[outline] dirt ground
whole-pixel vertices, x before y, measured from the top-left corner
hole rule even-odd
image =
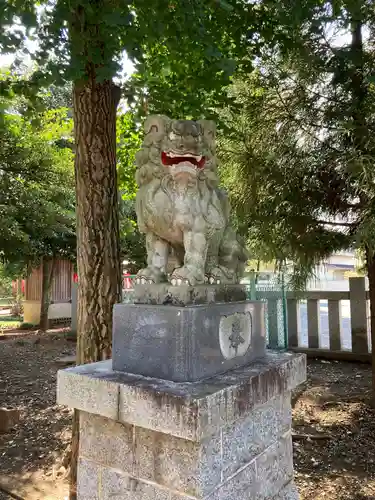
[[[369,365],[320,361],[315,360],[308,364],[308,381],[302,393],[296,394],[293,413],[294,449],[294,458],[297,484],[303,500],[366,500],[375,499],[375,412],[369,406],[371,383],[371,369]]]
[[[71,410],[56,405],[56,372],[63,367],[55,361],[60,357],[74,354],[75,346],[65,338],[64,330],[59,333],[21,335],[9,340],[0,340],[0,407],[21,409],[21,421],[10,433],[0,434],[0,485],[4,483],[4,478],[15,476],[19,481],[32,482],[39,485],[54,483],[61,499],[65,498],[64,471],[61,467],[61,459],[68,446],[70,440]],[[29,500],[25,495],[20,497]],[[40,499],[44,498],[40,492]]]
[[[294,425],[294,457],[297,483],[302,500],[375,500],[375,413],[368,405],[370,393],[371,368],[367,365],[321,361],[310,361],[308,368],[308,382],[294,397],[293,421]],[[11,432],[0,435],[0,485],[4,485],[4,479],[15,478],[19,481],[34,481],[38,486],[40,493],[32,498],[63,500],[67,493],[67,485],[61,460],[70,440],[71,410],[56,405],[56,372],[61,366],[55,361],[60,357],[74,354],[74,344],[66,339],[63,332],[42,335],[35,333],[20,336],[15,339],[0,340],[0,407],[22,409],[21,421]],[[51,496],[42,492],[48,490],[47,485],[53,486],[55,494]],[[0,491],[0,500],[7,500],[11,498]],[[18,495],[26,500],[32,496]]]

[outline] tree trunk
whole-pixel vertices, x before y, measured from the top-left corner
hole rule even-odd
[[[72,433],[71,444],[69,452],[70,456],[69,473],[69,500],[77,500],[77,473],[78,461],[79,439],[79,412],[76,408],[74,410],[72,422]]]
[[[350,8],[354,9],[351,25],[351,58],[353,66],[351,70],[352,116],[352,141],[358,155],[364,157],[372,154],[368,150],[368,139],[369,129],[367,125],[365,107],[366,107],[368,92],[368,84],[365,78],[364,66],[363,25],[360,3],[357,4],[353,3]],[[372,404],[375,408],[375,253],[371,245],[365,247],[366,265],[369,284],[370,312],[370,321],[372,352]],[[370,207],[371,201],[365,192],[359,194],[360,203],[364,207]]]
[[[370,249],[366,247],[366,265],[369,283],[370,314],[371,343],[372,349],[372,406],[375,407],[375,253]]]
[[[77,209],[77,250],[78,282],[77,360],[77,364],[94,362],[110,358],[112,341],[112,313],[113,305],[121,300],[121,277],[118,212],[118,194],[116,164],[116,112],[120,94],[119,90],[111,81],[97,82],[92,75],[84,85],[76,84],[74,90],[74,113],[76,153],[75,162]],[[79,416],[76,410],[73,421],[72,454],[70,475],[71,483],[70,500],[76,499],[76,473],[79,438]]]
[[[51,292],[53,280],[54,268],[54,259],[50,257],[43,257],[42,262],[42,282],[41,301],[40,324],[40,330],[45,331],[49,328],[48,313],[49,307],[51,300]]]
[[[77,260],[79,284],[78,289],[78,342],[77,363],[81,364],[111,358],[112,328],[112,306],[121,299],[121,276],[118,211],[118,195],[116,161],[116,111],[119,100],[119,89],[111,82],[97,83],[92,79],[84,87],[76,86],[74,92],[74,106],[76,153],[75,163],[77,208]]]
[[[351,85],[353,108],[352,118],[353,120],[352,128],[354,147],[362,154],[366,154],[368,138],[368,129],[365,118],[366,114],[364,107],[366,105],[367,89],[363,67],[364,63],[363,36],[362,35],[363,26],[361,20],[354,19],[351,23],[351,54],[353,67],[351,69]]]

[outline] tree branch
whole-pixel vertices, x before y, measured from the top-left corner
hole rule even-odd
[[[316,141],[322,144],[324,142],[318,137],[312,133],[304,127],[302,123],[305,123],[307,122],[305,120],[302,122],[302,120],[298,119],[290,110],[287,104],[284,99],[280,93],[279,89],[275,88],[275,90],[279,98],[279,99],[290,119],[297,123],[304,132]],[[328,146],[331,150],[336,152],[337,153],[341,154],[341,151],[330,144]],[[318,128],[315,124],[311,123],[306,124],[315,127],[313,128]]]
[[[338,221],[333,222],[321,220],[316,220],[317,223],[322,224],[336,226],[348,227],[352,227],[356,225],[356,222],[351,223],[349,222],[336,222]]]

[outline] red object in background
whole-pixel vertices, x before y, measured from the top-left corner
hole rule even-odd
[[[123,276],[123,289],[132,289],[133,287],[131,279],[129,278],[130,274],[126,273],[124,273]]]
[[[12,281],[12,292],[13,296],[16,296],[20,293],[24,295],[25,293],[25,280],[23,279],[21,280]],[[19,291],[19,285],[21,289]]]
[[[132,275],[124,273],[123,276],[123,288],[126,289],[132,289],[133,287],[132,281],[130,277]],[[76,273],[73,274],[73,279],[74,283],[78,283],[78,274]],[[24,288],[24,283],[23,286]]]

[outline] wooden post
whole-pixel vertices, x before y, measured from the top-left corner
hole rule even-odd
[[[294,347],[298,347],[298,342],[299,322],[300,324],[299,317],[299,301],[296,299],[287,299],[287,313],[288,335],[288,347],[292,348]]]
[[[319,322],[320,308],[320,304],[319,300],[315,299],[307,299],[307,311],[308,333],[308,348],[319,348]]]
[[[338,300],[328,300],[328,310],[329,332],[329,340],[330,350],[334,350],[341,351],[340,323],[341,311],[341,302]]]
[[[352,351],[358,353],[368,353],[367,322],[367,303],[365,285],[365,277],[354,277],[349,279],[349,288],[350,302],[351,320],[352,342]]]

